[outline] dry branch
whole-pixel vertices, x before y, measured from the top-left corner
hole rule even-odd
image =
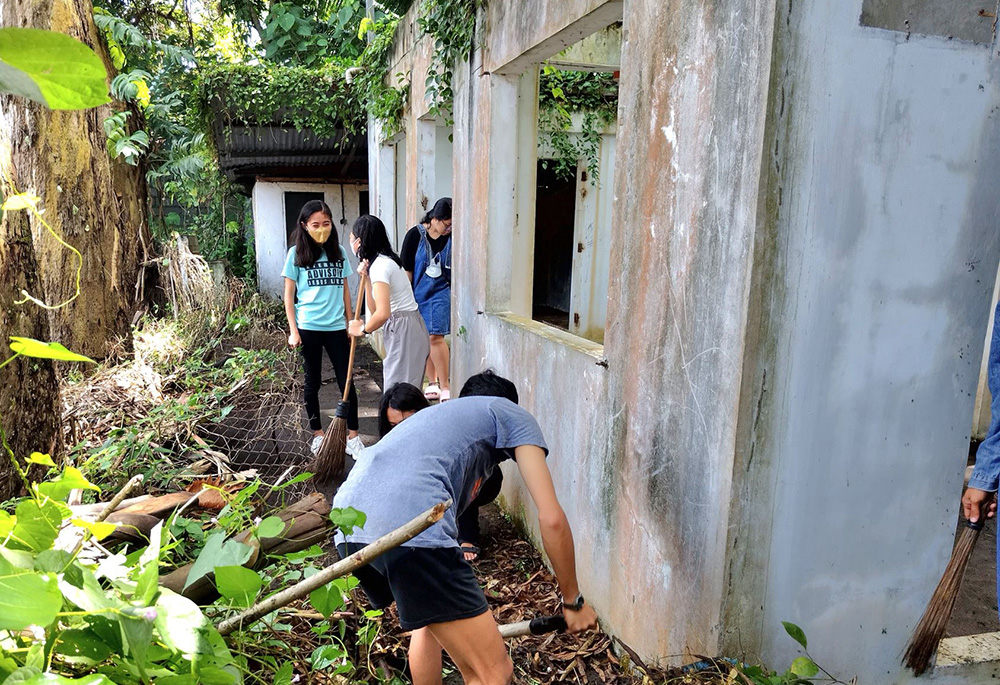
[[[399,546],[422,532],[441,519],[453,502],[449,500],[435,506],[419,515],[403,526],[385,535],[346,558],[324,569],[312,576],[264,600],[236,616],[219,623],[218,629],[221,635],[225,636],[265,615],[294,601],[308,596],[310,592],[323,586],[335,579],[348,574],[367,564],[385,552]]]

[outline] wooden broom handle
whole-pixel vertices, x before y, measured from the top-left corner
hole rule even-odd
[[[358,338],[352,336],[348,336],[351,338],[348,370],[342,400],[343,402],[347,402],[353,376],[353,367],[356,345]],[[362,274],[359,279],[358,293],[354,313],[355,320],[360,320],[360,310],[365,293],[365,289],[367,274]]]

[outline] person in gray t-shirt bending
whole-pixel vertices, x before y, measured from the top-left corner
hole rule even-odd
[[[442,682],[441,648],[448,652],[467,682],[509,683],[514,669],[479,584],[459,545],[456,518],[471,501],[499,463],[512,457],[537,509],[542,542],[557,577],[569,633],[597,627],[597,616],[580,594],[576,576],[573,535],[556,495],[546,460],[547,449],[538,424],[532,415],[507,399],[488,397],[464,397],[440,404],[413,415],[365,452],[365,459],[355,465],[334,499],[333,507],[353,507],[368,515],[364,528],[346,536],[338,532],[335,539],[342,557],[404,524],[439,502],[451,499],[454,503],[441,520],[397,549],[391,550],[355,573],[374,607],[383,608],[396,601],[401,628],[412,632],[409,657],[413,685],[436,685]]]

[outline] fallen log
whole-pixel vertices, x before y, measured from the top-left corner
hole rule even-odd
[[[274,556],[303,550],[328,538],[332,527],[327,515],[330,508],[326,498],[318,493],[312,493],[274,514],[284,522],[285,526],[278,536],[258,540],[250,530],[239,533],[232,539],[254,547],[254,553],[243,566],[258,570],[271,564]],[[160,577],[159,584],[201,605],[208,604],[220,596],[214,584],[214,574],[207,574],[185,587],[193,562]]]

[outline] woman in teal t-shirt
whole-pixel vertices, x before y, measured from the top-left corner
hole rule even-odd
[[[346,329],[347,319],[353,316],[349,291],[344,280],[354,272],[333,228],[332,211],[323,201],[315,200],[306,203],[300,212],[296,229],[292,235],[293,246],[289,249],[283,271],[285,279],[284,304],[290,331],[288,342],[291,347],[301,347],[305,373],[304,400],[310,427],[313,433],[310,447],[315,454],[322,442],[323,432],[319,409],[318,393],[322,378],[322,356],[325,349],[334,368],[339,388],[343,391],[349,365],[350,344]],[[348,396],[349,405],[347,453],[356,456],[364,447],[358,434],[358,404],[356,391],[352,382]]]

